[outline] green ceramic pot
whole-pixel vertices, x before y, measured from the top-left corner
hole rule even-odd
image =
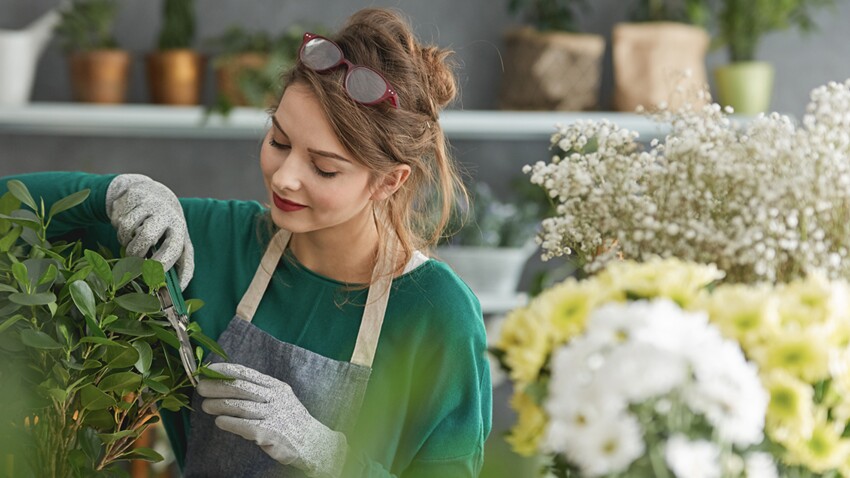
[[[745,115],[753,115],[767,111],[770,106],[773,87],[774,75],[773,65],[767,62],[739,62],[717,67],[714,71],[717,95],[717,102],[724,106],[734,107],[735,113]]]

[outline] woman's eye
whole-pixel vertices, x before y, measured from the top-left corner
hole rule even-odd
[[[321,169],[314,165],[314,167],[315,173],[324,178],[332,178],[334,177],[339,173],[335,172],[331,172],[325,171]]]
[[[269,145],[274,148],[283,150],[284,149],[290,149],[291,145],[283,143],[277,141],[273,138],[270,138],[268,142]]]

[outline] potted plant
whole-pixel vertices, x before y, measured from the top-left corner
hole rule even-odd
[[[435,252],[436,257],[448,263],[479,297],[506,298],[515,296],[525,264],[537,248],[534,237],[542,213],[540,203],[535,200],[521,200],[516,203],[500,201],[486,183],[475,183],[468,204],[460,204],[457,213],[453,215],[447,229],[450,235],[443,240]]]
[[[305,29],[297,25],[293,25],[276,38],[266,31],[248,32],[238,26],[232,26],[221,35],[208,41],[209,46],[217,51],[212,63],[217,85],[217,99],[211,111],[226,114],[235,106],[269,107],[279,96],[281,90],[280,73],[294,63]],[[315,27],[308,30],[321,34],[325,30],[320,27]]]
[[[182,105],[195,105],[200,103],[205,73],[205,58],[192,47],[195,36],[195,21],[194,0],[163,0],[162,18],[163,22],[158,39],[157,50],[147,55],[146,60],[147,79],[152,102],[159,104]]]
[[[48,210],[31,196],[21,181],[8,181],[8,191],[0,199],[0,375],[3,385],[0,390],[0,468],[10,476],[68,477],[99,476],[122,476],[120,463],[129,460],[159,461],[163,458],[151,449],[133,445],[149,426],[158,422],[157,406],[175,411],[190,404],[184,388],[190,382],[175,351],[179,342],[152,293],[166,282],[161,263],[134,257],[112,259],[107,252],[85,249],[81,242],[48,241],[47,231],[53,217],[82,203],[88,195],[87,189],[55,202]],[[189,323],[190,338],[218,354],[223,350],[201,332],[196,323]],[[222,378],[201,364],[198,371],[206,376]],[[198,300],[186,302],[190,311],[203,305]],[[204,353],[199,346],[195,351],[200,362]]]
[[[705,65],[705,58],[710,42],[710,36],[705,28],[710,18],[709,0],[638,0],[631,13],[631,21],[616,24],[612,32],[612,55],[615,85],[613,102],[615,110],[632,112],[640,106],[652,108],[662,104],[674,109],[686,104],[700,106],[706,102],[708,96],[705,92],[708,83]]]
[[[729,63],[715,68],[714,75],[718,99],[723,106],[730,106],[739,114],[756,114],[769,109],[773,88],[774,70],[771,63],[756,60],[758,45],[761,37],[769,32],[797,27],[806,33],[815,27],[810,11],[816,7],[834,5],[834,0],[789,0],[778,2],[767,0],[721,0],[718,15],[718,43],[726,46],[729,54]]]
[[[500,92],[500,108],[515,110],[591,110],[597,108],[601,73],[601,61],[605,46],[605,40],[601,35],[577,33],[578,29],[575,20],[575,12],[587,3],[583,0],[510,0],[508,6],[511,13],[521,13],[527,26],[507,31],[504,36],[505,48],[504,62],[505,66]]]
[[[56,32],[68,57],[73,98],[78,101],[97,103],[123,103],[126,97],[129,70],[131,58],[129,52],[118,47],[113,31],[117,7],[116,0],[74,0],[68,4],[67,8],[60,10],[61,17]]]

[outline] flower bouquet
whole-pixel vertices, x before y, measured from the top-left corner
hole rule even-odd
[[[663,142],[653,141],[644,152],[634,134],[609,123],[583,123],[560,129],[551,139],[556,153],[550,161],[525,168],[533,183],[543,186],[557,205],[556,216],[545,219],[539,239],[548,258],[571,253],[583,261],[587,279],[570,278],[546,290],[505,319],[493,351],[515,386],[512,404],[519,416],[507,439],[517,453],[551,457],[548,470],[558,476],[773,477],[850,476],[850,370],[850,266],[847,262],[850,235],[850,81],[816,89],[801,127],[781,115],[760,116],[745,127],[736,126],[717,105],[675,114],[659,112],[673,127]]]

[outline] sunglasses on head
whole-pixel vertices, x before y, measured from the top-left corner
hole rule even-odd
[[[344,57],[342,50],[336,43],[322,36],[307,32],[304,36],[299,52],[299,59],[304,66],[319,73],[323,73],[339,66],[344,65],[349,69],[344,79],[344,88],[348,95],[356,102],[367,105],[374,105],[389,99],[393,108],[398,108],[398,96],[395,90],[380,72],[366,66],[353,64]]]

